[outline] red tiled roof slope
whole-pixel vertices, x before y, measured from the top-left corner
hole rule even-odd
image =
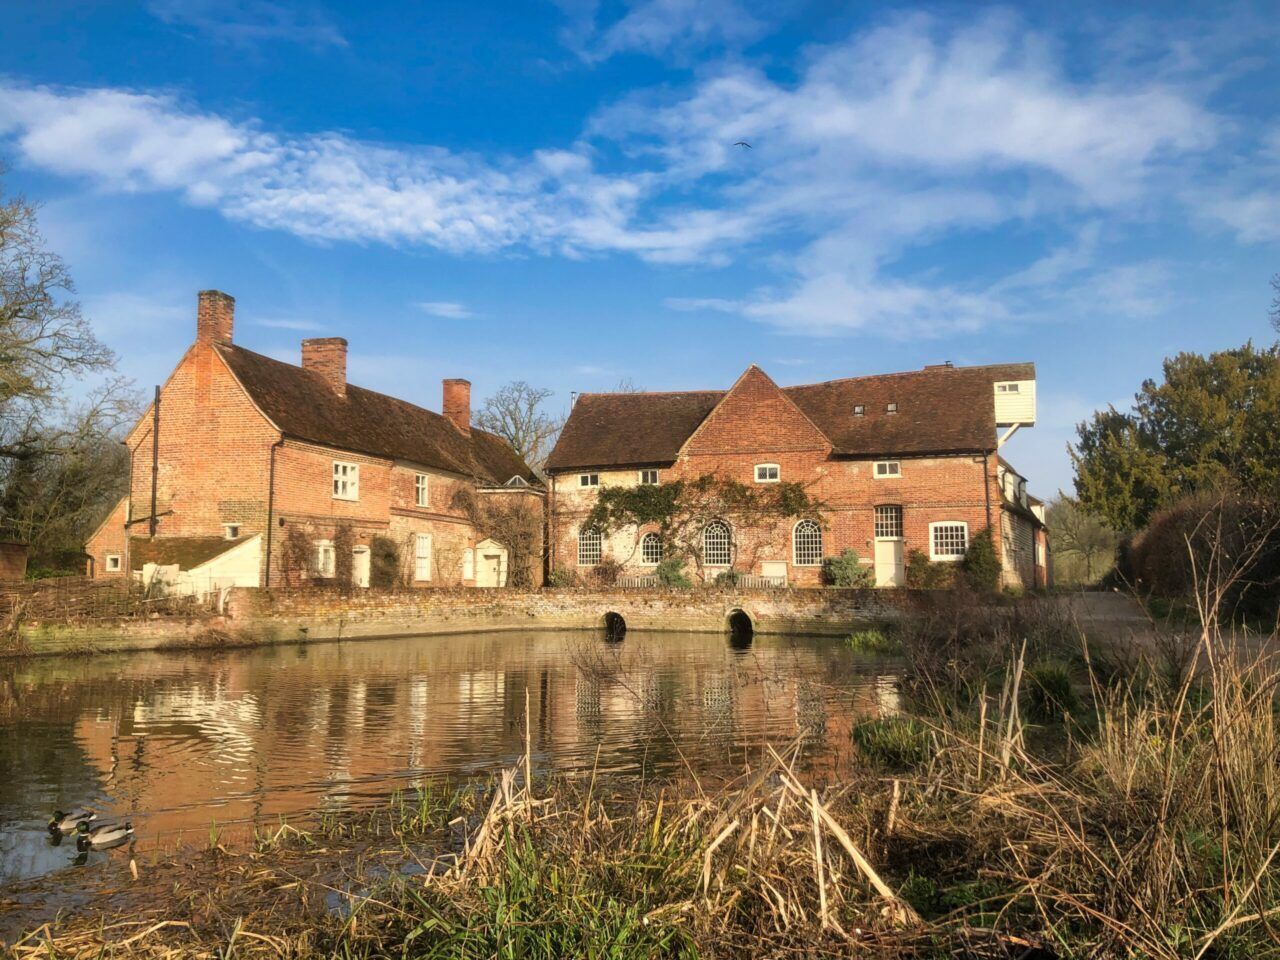
[[[929,367],[919,371],[843,379],[783,388],[784,392],[832,443],[835,455],[858,456],[992,451],[995,447],[994,382],[1035,379],[1034,363],[963,367]],[[675,393],[585,394],[578,399],[547,464],[550,471],[674,461],[682,446],[725,394],[724,390]],[[863,416],[854,416],[854,406],[860,404],[866,409]],[[890,402],[897,404],[898,413],[885,412]]]
[[[504,439],[473,427],[468,438],[442,415],[389,396],[348,384],[345,397],[338,395],[318,373],[267,357],[236,345],[218,345],[219,354],[262,412],[287,436],[345,450],[409,462],[473,477],[484,483],[502,485],[516,475],[531,481],[537,479],[531,469]]]

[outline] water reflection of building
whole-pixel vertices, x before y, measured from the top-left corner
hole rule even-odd
[[[643,761],[652,765],[717,764],[765,740],[781,743],[804,736],[816,768],[835,771],[856,717],[896,712],[899,700],[894,677],[857,676],[852,660],[827,640],[775,649],[759,641],[751,657],[732,656],[718,636],[648,636],[584,672],[568,654],[582,639],[537,635],[364,642],[207,655],[119,658],[100,668],[84,665],[63,674],[48,666],[29,668],[28,686],[57,685],[59,697],[32,697],[40,720],[66,719],[90,767],[120,810],[144,817],[143,837],[181,828],[204,830],[210,822],[276,815],[376,797],[439,775],[468,776],[513,761],[523,753],[527,688],[535,761],[543,766],[591,768],[599,748],[602,769],[623,769]]]

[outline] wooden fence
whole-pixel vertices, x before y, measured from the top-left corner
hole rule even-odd
[[[125,579],[92,579],[85,577],[59,577],[27,582],[0,584],[0,621],[11,624],[16,621],[63,622],[146,618],[152,614],[175,615],[198,615],[212,610],[216,599],[204,600],[190,596],[161,596],[139,583]]]

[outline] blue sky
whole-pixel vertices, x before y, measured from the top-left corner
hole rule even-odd
[[[71,265],[86,313],[141,387],[161,379],[193,335],[195,290],[214,286],[237,296],[237,342],[291,360],[301,336],[346,335],[352,380],[438,409],[441,377],[469,376],[478,398],[517,377],[553,389],[562,408],[573,390],[609,390],[624,377],[647,389],[726,387],[752,361],[786,384],[920,367],[926,363],[1037,362],[1041,421],[1005,449],[1042,496],[1069,485],[1072,425],[1106,403],[1123,404],[1169,353],[1271,340],[1268,278],[1280,268],[1280,30],[1275,6],[1064,4],[1009,6],[675,0],[427,3],[212,0],[9,4],[0,74],[0,155],[9,167],[4,186],[41,201],[44,232]]]

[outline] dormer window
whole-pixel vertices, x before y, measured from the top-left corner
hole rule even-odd
[[[886,413],[891,414],[896,414],[898,411],[898,404],[895,402],[889,402],[886,406]]]
[[[861,404],[856,404],[853,409],[854,416],[859,417],[865,416],[865,405]]]

